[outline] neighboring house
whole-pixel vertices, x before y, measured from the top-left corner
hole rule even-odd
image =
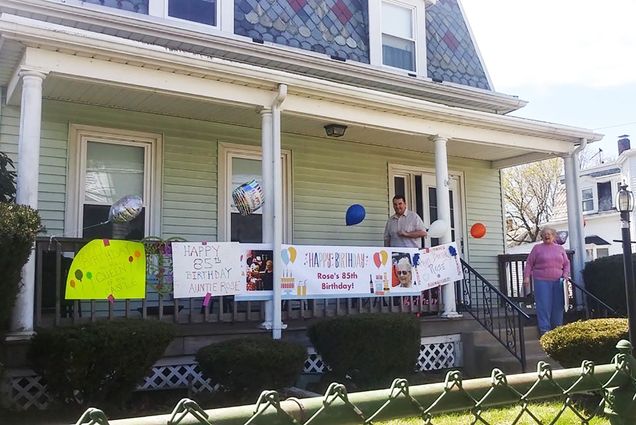
[[[427,224],[440,217],[452,225],[440,242],[458,241],[464,261],[497,286],[497,255],[503,253],[505,242],[500,169],[559,155],[568,163],[577,144],[599,140],[602,135],[583,129],[505,115],[527,104],[516,96],[495,92],[458,0],[280,0],[0,0],[0,148],[18,162],[18,201],[39,209],[49,238],[112,238],[111,227],[91,227],[106,220],[110,204],[125,194],[142,195],[145,208],[128,236],[182,237],[192,241],[268,241],[279,249],[281,243],[324,245],[381,246],[385,221],[392,212],[391,197],[402,193]],[[24,268],[25,285],[15,307],[12,336],[31,335],[35,324],[60,322],[44,309],[47,302],[35,285],[39,275],[33,260]],[[236,185],[252,178],[261,179],[266,200],[262,215],[241,216],[233,207],[230,194]],[[344,212],[353,202],[365,205],[367,218],[358,226],[344,227]],[[446,284],[441,305],[443,317],[456,317],[455,302],[463,294]],[[85,310],[109,315],[128,310],[128,303],[95,301]],[[182,318],[204,317],[201,298],[185,304]],[[467,229],[477,221],[488,227],[485,238],[469,238]],[[286,312],[274,309],[274,335],[280,335],[280,314],[293,314],[291,302]],[[233,311],[234,316],[251,317],[249,311]],[[54,313],[61,307],[48,299]],[[446,332],[436,325],[430,332]],[[71,315],[79,316],[77,304]]]
[[[634,182],[631,177],[636,169],[636,150],[630,150],[630,140],[626,137],[622,137],[619,141],[619,155],[616,159],[581,170],[579,181],[584,228],[586,261],[590,261],[598,258],[622,253],[620,213],[615,209],[615,199],[621,184],[627,184],[631,186]],[[546,225],[552,227],[565,236],[566,240],[564,247],[570,249],[567,207],[565,183],[561,180],[555,203],[554,216]],[[507,248],[506,253],[528,253],[534,244],[523,244],[518,246]],[[632,219],[632,232],[634,232],[634,224]]]

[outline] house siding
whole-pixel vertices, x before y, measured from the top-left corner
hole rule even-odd
[[[218,142],[260,145],[260,130],[142,113],[53,101],[44,101],[43,115],[39,205],[48,233],[58,235],[63,233],[66,187],[68,131],[70,123],[159,134],[163,135],[161,237],[179,236],[191,240],[217,240],[218,180]],[[390,212],[388,174],[389,163],[434,170],[434,156],[401,149],[375,146],[329,139],[320,139],[283,135],[282,148],[291,152],[291,182],[292,242],[298,244],[366,246],[380,246],[386,220]],[[502,253],[504,243],[499,172],[489,168],[489,162],[449,157],[449,170],[461,173],[464,183],[462,194],[464,206],[465,244],[469,262],[485,277],[496,283],[497,272],[496,255]],[[2,111],[1,148],[15,157],[17,151],[18,109],[6,106]],[[366,219],[357,226],[345,226],[344,214],[348,206],[354,203],[363,204],[366,210]],[[469,237],[469,227],[476,222],[483,222],[489,231],[482,240]]]

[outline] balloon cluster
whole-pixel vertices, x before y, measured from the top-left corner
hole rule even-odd
[[[109,212],[108,222],[117,223],[127,223],[131,221],[139,215],[143,208],[143,201],[141,197],[136,195],[126,195],[112,205]]]
[[[246,216],[253,213],[263,205],[264,199],[263,192],[260,186],[256,180],[252,180],[239,186],[232,191],[232,197],[235,205],[241,215]]]

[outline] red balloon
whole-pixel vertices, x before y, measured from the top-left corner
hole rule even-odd
[[[486,233],[486,227],[484,224],[480,223],[476,223],[474,224],[473,224],[470,230],[470,233],[472,237],[477,238],[482,238]]]

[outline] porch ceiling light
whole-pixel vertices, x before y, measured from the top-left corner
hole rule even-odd
[[[616,201],[616,207],[618,211],[623,213],[628,212],[632,212],[634,209],[634,197],[632,191],[628,190],[626,185],[620,185],[620,189],[617,194]]]
[[[340,137],[344,135],[346,131],[347,127],[346,125],[336,124],[329,124],[324,126],[325,131],[327,136],[330,137]]]

